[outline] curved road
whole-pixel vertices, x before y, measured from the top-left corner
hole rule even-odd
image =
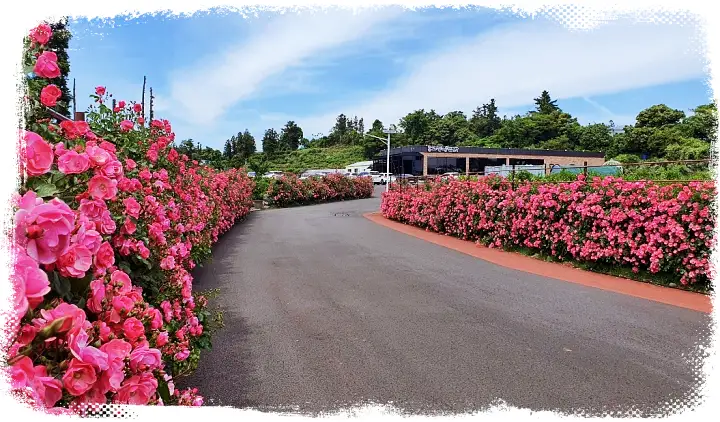
[[[596,414],[634,409],[644,415],[668,412],[666,403],[698,401],[696,390],[701,379],[698,345],[709,346],[710,315],[504,268],[383,227],[364,218],[361,214],[379,209],[379,197],[370,199],[254,213],[224,236],[216,246],[213,262],[196,272],[197,289],[221,288],[221,294],[215,302],[224,309],[226,327],[215,334],[213,350],[204,353],[198,371],[182,384],[199,387],[209,404],[251,408],[270,411],[292,410],[308,413],[331,411],[362,403],[392,404],[410,413],[460,412],[481,410],[499,399],[515,407]]]

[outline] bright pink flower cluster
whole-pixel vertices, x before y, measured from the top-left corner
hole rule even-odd
[[[145,128],[138,103],[111,110],[104,106],[105,87],[96,87],[96,99],[102,108],[85,121],[63,121],[58,125],[45,121],[34,122],[39,132],[21,131],[20,158],[23,183],[15,201],[15,228],[10,240],[14,257],[12,274],[15,338],[5,346],[14,392],[42,407],[86,412],[88,404],[101,403],[202,405],[203,400],[196,390],[174,391],[172,373],[207,344],[208,332],[200,321],[207,321],[207,299],[192,293],[192,267],[209,256],[213,242],[251,209],[253,183],[243,170],[218,171],[201,165],[173,149],[174,134],[168,121],[154,120]],[[44,48],[51,36],[50,28],[42,25],[31,32],[32,46],[38,50],[38,63],[52,56]],[[57,77],[49,64],[36,65],[36,75],[44,79]],[[58,93],[48,85],[39,94],[48,107]]]
[[[637,271],[644,269],[654,273],[676,273],[681,284],[708,283],[711,277],[710,256],[713,243],[714,217],[711,204],[716,192],[713,182],[694,182],[664,186],[644,181],[632,182],[613,177],[595,178],[588,182],[581,174],[576,182],[536,185],[525,183],[513,189],[511,183],[498,177],[486,177],[476,181],[455,181],[430,184],[424,189],[395,189],[383,195],[381,211],[385,217],[468,240],[476,240],[490,247],[514,248],[521,247],[544,252],[560,259],[625,266]]]
[[[271,182],[268,188],[267,194],[271,202],[278,207],[284,207],[341,200],[357,199],[370,197],[373,192],[373,183],[371,178],[367,177],[350,178],[340,174],[332,174],[322,177],[312,177],[302,180],[294,176],[284,176]]]

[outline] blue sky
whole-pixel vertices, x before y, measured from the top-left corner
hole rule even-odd
[[[563,109],[577,117],[582,123],[615,121],[616,125],[632,124],[638,111],[660,102],[685,111],[711,100],[698,30],[691,25],[642,23],[626,20],[613,21],[589,31],[572,30],[544,17],[532,19],[491,9],[442,9],[406,10],[398,7],[358,11],[332,9],[321,12],[263,13],[245,18],[236,12],[214,11],[184,17],[148,15],[130,20],[98,21],[76,20],[71,23],[70,77],[76,79],[79,111],[91,104],[88,96],[97,85],[103,85],[119,99],[140,101],[143,74],[156,95],[156,115],[170,120],[179,140],[189,138],[220,150],[226,138],[247,128],[259,141],[266,128],[280,129],[289,119],[298,122],[307,137],[328,132],[339,112],[364,118],[367,126],[377,117],[387,125],[415,109],[434,109],[441,114],[458,109],[467,113],[494,97],[503,114],[520,114],[532,108],[533,98],[546,88]]]

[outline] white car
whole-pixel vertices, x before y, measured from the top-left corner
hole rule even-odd
[[[461,175],[457,172],[449,172],[442,175],[441,178],[445,180],[450,179],[458,179],[460,176]]]
[[[271,171],[267,173],[262,176],[266,178],[271,178],[278,179],[282,177],[283,176],[283,172],[281,171]]]
[[[388,183],[389,180],[390,183],[394,183],[396,179],[394,175],[388,175],[388,173],[381,173],[372,171],[371,173],[373,180],[374,184],[377,184],[384,185]]]

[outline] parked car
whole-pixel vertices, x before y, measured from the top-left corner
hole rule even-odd
[[[416,176],[414,176],[410,174],[400,174],[402,175],[397,175],[396,178],[401,180],[405,180],[414,178]]]
[[[374,184],[378,184],[383,185],[387,184],[388,182],[392,183],[395,182],[396,178],[394,175],[388,175],[388,173],[381,173],[377,172],[377,174],[373,175],[373,180]]]
[[[254,178],[256,175],[256,173],[254,172],[248,172],[248,176],[251,178]]]
[[[371,172],[361,172],[357,174],[356,177],[372,177]]]
[[[457,172],[447,172],[449,173],[444,173],[441,177],[443,180],[456,179],[460,177],[460,174]]]
[[[264,177],[269,178],[279,179],[285,174],[281,171],[271,171],[262,176]]]

